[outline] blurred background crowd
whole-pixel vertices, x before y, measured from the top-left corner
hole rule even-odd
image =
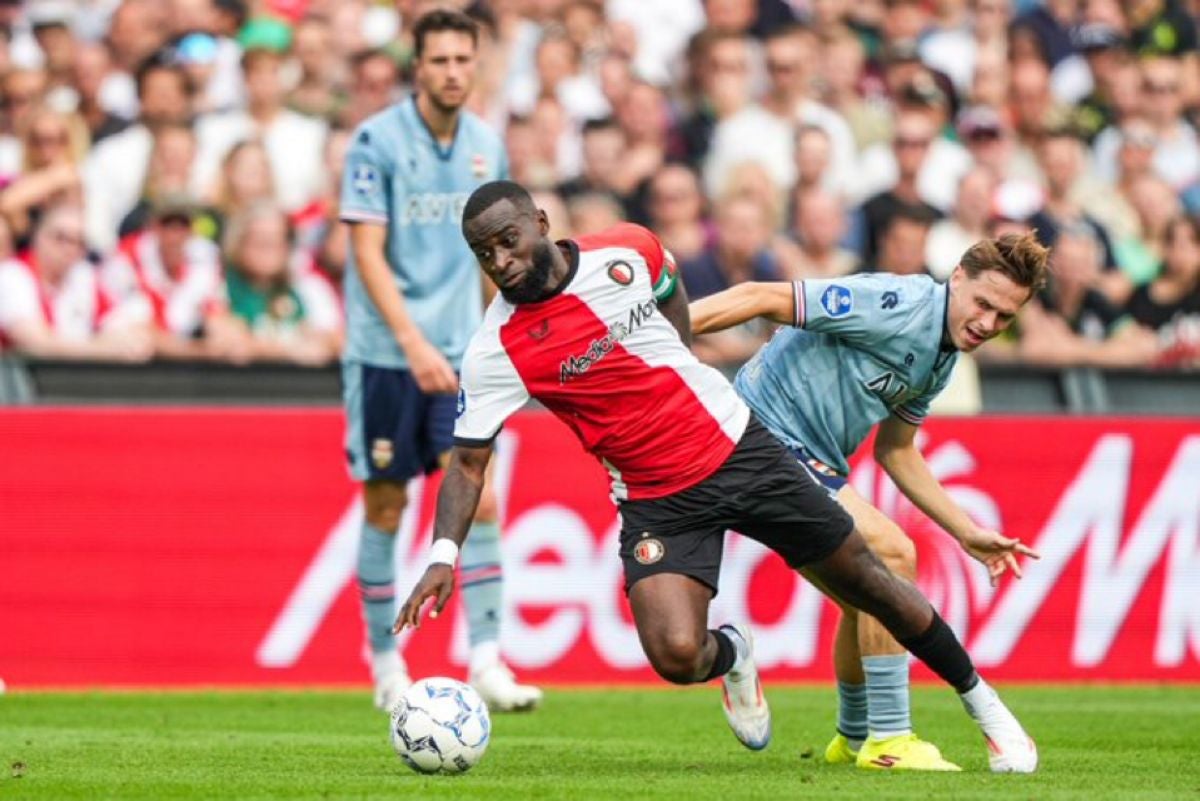
[[[1032,227],[1052,250],[1053,281],[1002,340],[989,343],[975,358],[1055,365],[1200,368],[1200,75],[1194,0],[546,0],[457,2],[480,22],[481,63],[470,107],[504,135],[514,178],[532,190],[560,237],[582,235],[627,219],[650,227],[674,253],[692,299],[746,280],[779,280],[879,271],[947,278],[964,250],[978,238]],[[281,361],[317,366],[335,361],[343,338],[340,288],[347,238],[336,207],[343,155],[353,127],[408,92],[412,21],[434,3],[406,0],[0,0],[0,348],[41,359]],[[744,361],[771,332],[749,326],[696,341],[700,358],[727,367]]]

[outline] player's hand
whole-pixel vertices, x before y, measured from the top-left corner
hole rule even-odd
[[[458,389],[458,378],[446,358],[423,338],[418,341],[409,343],[404,349],[412,375],[421,391],[428,394],[455,394]]]
[[[407,625],[415,628],[419,626],[422,608],[427,600],[431,598],[436,599],[429,615],[431,619],[436,619],[441,613],[453,592],[454,584],[454,571],[451,566],[444,564],[432,564],[426,570],[401,608],[392,630],[394,634],[399,634]]]
[[[1006,537],[994,530],[979,528],[975,528],[963,538],[961,545],[967,553],[987,567],[992,586],[996,586],[1000,578],[1009,569],[1017,579],[1021,578],[1023,574],[1017,559],[1018,553],[1034,559],[1040,559],[1040,554],[1022,543],[1019,539]]]

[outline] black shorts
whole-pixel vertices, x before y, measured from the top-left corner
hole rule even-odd
[[[757,541],[779,554],[791,568],[798,568],[831,555],[855,527],[849,514],[818,484],[796,459],[753,415],[734,451],[716,471],[701,482],[680,492],[657,499],[623,501],[620,505],[621,522],[620,553],[624,567],[626,592],[640,579],[660,573],[675,573],[691,576],[717,592],[725,531],[731,529]]]

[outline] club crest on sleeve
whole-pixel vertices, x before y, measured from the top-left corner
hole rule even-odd
[[[460,386],[457,397],[456,406],[456,416],[460,417],[465,411],[467,403],[467,397],[464,388]]]
[[[853,296],[851,290],[843,285],[832,284],[822,293],[820,302],[830,317],[836,318],[844,316],[850,313],[853,307]]]
[[[607,273],[610,279],[622,286],[628,286],[632,283],[634,276],[634,272],[632,266],[628,263],[622,260],[615,260],[608,263],[607,268]]]
[[[354,167],[352,182],[355,190],[362,195],[367,195],[374,194],[378,189],[379,179],[378,174],[374,167],[368,164],[359,164]]]
[[[656,563],[662,559],[665,554],[665,547],[659,539],[650,537],[648,532],[643,532],[643,538],[634,546],[633,553],[635,560],[641,564],[648,565]]]
[[[389,439],[383,438],[378,438],[373,441],[371,451],[371,456],[372,462],[377,469],[382,470],[387,468],[392,462],[394,458],[394,445]]]

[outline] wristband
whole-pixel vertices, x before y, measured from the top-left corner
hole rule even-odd
[[[459,552],[459,546],[451,540],[447,538],[439,538],[434,541],[430,549],[428,563],[431,566],[435,564],[444,564],[454,568]]]

